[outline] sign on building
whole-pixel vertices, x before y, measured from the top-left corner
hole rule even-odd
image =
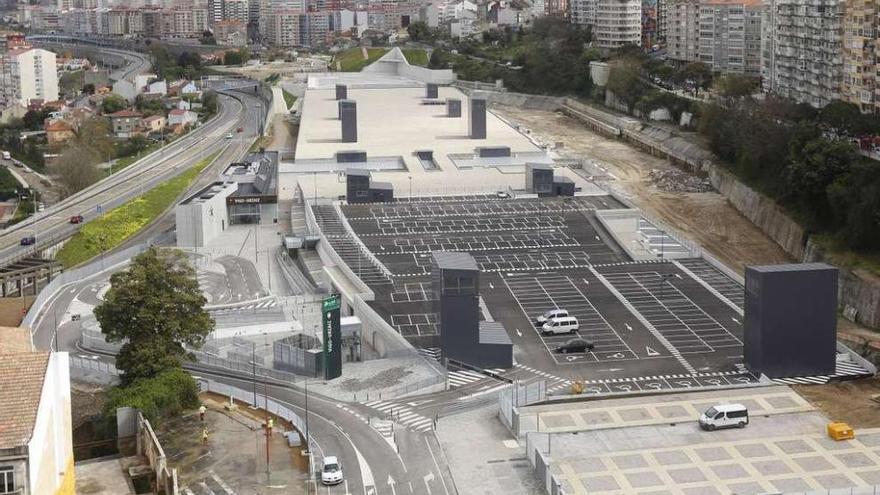
[[[337,293],[323,300],[322,309],[323,345],[323,364],[325,379],[328,380],[341,376],[342,360],[341,344],[340,311],[340,297]]]

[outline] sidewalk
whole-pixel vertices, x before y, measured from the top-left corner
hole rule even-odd
[[[182,493],[198,495],[211,493],[229,495],[305,494],[308,466],[307,458],[301,455],[299,447],[289,447],[283,434],[288,428],[276,419],[269,445],[269,476],[267,480],[267,447],[262,412],[240,405],[233,411],[224,410],[225,398],[204,394],[200,397],[208,409],[203,424],[197,411],[191,411],[180,417],[164,421],[156,430],[170,465],[178,470],[179,483]],[[207,443],[202,442],[202,429],[207,427],[209,434]]]

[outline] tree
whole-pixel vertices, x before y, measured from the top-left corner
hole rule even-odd
[[[95,308],[95,315],[107,340],[111,342],[125,342],[117,355],[116,366],[123,371],[123,383],[130,383],[138,379],[151,378],[168,369],[180,367],[182,361],[187,355],[184,345],[200,347],[214,327],[214,322],[204,307],[206,300],[199,288],[194,269],[182,252],[177,250],[162,250],[153,247],[134,258],[129,268],[111,276],[111,286],[102,304]]]
[[[814,227],[827,227],[832,219],[831,209],[826,191],[829,186],[846,173],[857,160],[856,150],[852,144],[844,141],[831,141],[820,138],[801,144],[799,139],[794,139],[791,146],[791,161],[787,170],[787,195],[798,209]]]
[[[645,92],[645,85],[641,79],[640,68],[633,60],[615,60],[610,65],[609,77],[606,88],[619,98],[626,104],[628,112],[632,110],[634,105],[642,96]]]
[[[694,90],[695,96],[699,89],[704,89],[708,88],[712,81],[712,70],[708,65],[702,62],[690,62],[680,70],[677,76],[678,82],[689,82],[693,84]]]
[[[62,187],[62,192],[65,197],[69,196],[95,183],[101,179],[102,175],[96,166],[102,159],[95,150],[86,146],[80,142],[74,141],[68,146],[57,160],[51,165],[50,170],[53,175],[57,177]]]
[[[835,217],[835,224],[838,228],[837,236],[849,246],[856,249],[876,250],[880,243],[880,167],[866,160],[862,160],[851,168],[849,173],[839,178],[827,188],[828,199]]]
[[[22,119],[25,127],[28,130],[38,130],[42,128],[44,120],[48,117],[49,112],[42,110],[34,111],[36,110],[30,110],[25,113]]]
[[[840,136],[853,136],[861,133],[867,126],[862,124],[866,119],[862,114],[860,109],[856,104],[835,100],[821,109],[818,114],[819,122],[829,130]]]
[[[407,29],[410,39],[415,42],[424,41],[429,41],[431,37],[431,30],[425,22],[421,21],[411,22]]]
[[[95,92],[95,85],[91,83],[88,83],[83,86],[81,90],[83,94],[89,95],[93,95]]]
[[[103,100],[102,105],[102,110],[104,114],[111,114],[122,110],[128,107],[128,103],[125,99],[120,96],[114,94],[110,94]]]
[[[760,83],[759,79],[740,74],[727,74],[717,78],[714,82],[714,86],[716,90],[722,97],[729,98],[739,98],[749,96],[756,91]]]

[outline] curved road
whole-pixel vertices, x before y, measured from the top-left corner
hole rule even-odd
[[[120,58],[126,61],[125,66],[110,73],[110,79],[115,81],[123,79],[132,80],[136,75],[146,73],[150,70],[151,66],[149,56],[141,53],[111,48],[101,45],[99,41],[72,36],[56,35],[28,35],[27,40],[33,43],[59,45],[63,48],[79,48],[85,50],[91,49],[102,54]]]

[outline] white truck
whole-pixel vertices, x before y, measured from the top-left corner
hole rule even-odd
[[[6,151],[2,151],[2,156],[3,160],[11,160],[11,156],[10,152]]]

